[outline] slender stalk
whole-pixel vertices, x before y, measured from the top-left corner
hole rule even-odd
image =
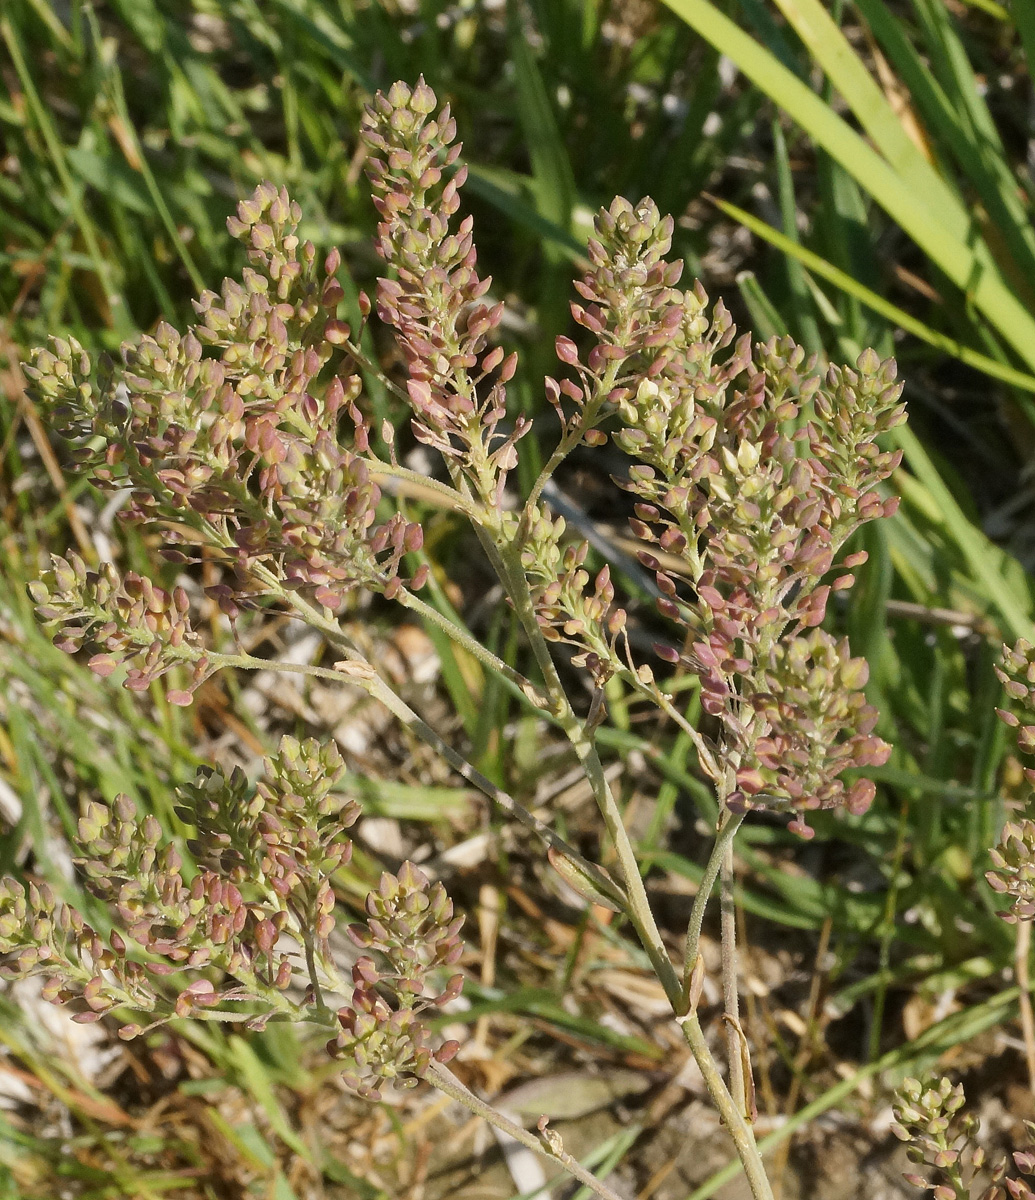
[[[727,846],[732,846],[732,841],[744,818],[744,814],[735,814],[724,808],[715,841],[693,904],[686,938],[684,960],[684,981],[687,988],[699,954],[699,945],[706,907],[721,869]]]
[[[397,481],[401,486],[396,490],[413,498],[433,500],[439,508],[457,511],[470,518],[474,515],[470,500],[455,489],[433,478],[393,463],[371,458],[361,458],[362,463],[372,478]]]
[[[527,582],[519,561],[520,552],[512,546],[509,554],[493,543],[488,531],[475,522],[475,527],[514,605],[544,676],[553,704],[553,715],[564,730],[585,770],[620,863],[625,890],[621,895],[621,908],[628,916],[677,1015],[685,1010],[685,997],[696,956],[704,905],[715,881],[715,874],[699,893],[701,903],[693,943],[694,953],[684,986],[671,962],[652,912],[633,847],[590,735],[586,732],[571,706],[535,617]],[[613,881],[566,843],[550,828],[477,771],[446,743],[381,679],[333,619],[284,586],[273,573],[259,566],[252,571],[280,600],[347,654],[336,671],[375,697],[484,794],[580,867],[605,894],[614,895],[617,890]],[[684,1034],[731,1136],[756,1200],[772,1200],[772,1193],[749,1126],[725,1085],[694,1012],[681,1019]],[[470,1093],[474,1111],[501,1127],[493,1110]],[[717,839],[731,838],[741,818],[729,818]],[[541,1144],[521,1129],[523,1144],[553,1157]],[[465,1102],[455,1091],[463,1087],[450,1076],[446,1086],[456,1088],[448,1093]],[[441,1087],[438,1067],[432,1082]]]
[[[551,702],[551,709],[557,716],[572,711],[551,653],[542,634],[534,608],[528,583],[522,564],[519,544],[515,542],[506,548],[493,547],[493,564],[506,591],[513,604],[520,623],[523,628],[543,677]]]
[[[666,715],[689,737],[697,752],[699,761],[703,770],[713,781],[717,781],[722,777],[719,768],[711,751],[702,735],[686,718],[672,702],[670,697],[663,692],[657,685],[645,686],[631,671],[627,677],[629,682],[645,695],[649,696]]]
[[[618,375],[617,365],[608,368],[605,378],[594,397],[587,403],[577,427],[562,438],[541,470],[526,500],[522,516],[522,534],[519,538],[519,543],[523,541],[531,525],[533,511],[545,487],[563,461],[582,441],[587,430],[594,426],[608,394],[613,387]]]
[[[675,1012],[681,1001],[683,987],[665,945],[651,909],[634,848],[623,821],[621,812],[605,775],[602,764],[591,740],[573,713],[568,721],[562,718],[562,724],[585,771],[618,858],[627,899],[626,912]]]
[[[322,668],[308,664],[271,661],[246,654],[225,654],[211,653],[206,656],[213,666],[301,674],[338,683],[350,682],[381,703],[443,758],[466,780],[490,799],[502,810],[540,837],[545,844],[576,864],[603,893],[620,905],[624,913],[628,902],[624,894],[608,876],[571,846],[550,827],[483,775],[447,743],[377,675],[374,669],[351,644],[336,623],[311,610],[305,613],[305,621],[316,625],[349,654],[349,658],[338,664],[336,669]],[[286,592],[285,601],[299,600],[296,606],[310,610],[304,600]]]
[[[726,1018],[730,1090],[735,1099],[739,1101],[746,1116],[750,1117],[751,1107],[748,1096],[744,1036],[740,1024],[736,934],[736,915],[734,903],[734,878],[732,837],[723,840],[720,876],[721,954],[724,1012]]]
[[[548,710],[551,706],[549,698],[521,673],[501,659],[470,634],[421,598],[404,588],[396,594],[395,599],[401,606],[418,614],[444,632],[458,645],[468,652],[485,666],[497,673],[516,687],[524,697],[541,709]]]
[[[587,431],[595,426],[603,408],[618,381],[623,365],[617,361],[611,361],[593,389],[593,393],[586,400],[576,425],[565,433],[537,477],[527,498],[523,510],[518,545],[522,545],[530,530],[534,509],[546,485],[567,456],[582,442]],[[634,319],[628,315],[616,326],[615,343],[621,344],[633,333]],[[584,386],[587,379],[583,376]]]
[[[733,1141],[755,1200],[773,1200],[773,1194],[764,1165],[752,1131],[723,1080],[711,1052],[696,1013],[691,1012],[679,1020],[684,1036],[701,1070],[707,1089]]]
[[[318,1010],[325,1010],[327,1006],[324,999],[316,968],[315,955],[312,938],[308,930],[302,929],[306,965],[311,984],[313,988],[313,996]]]
[[[529,1149],[549,1160],[556,1162],[571,1175],[603,1200],[623,1200],[614,1191],[594,1176],[558,1144],[556,1149],[511,1120],[475,1095],[443,1065],[433,1062],[424,1077],[446,1095],[457,1101],[474,1114],[479,1116]]]
[[[684,984],[676,973],[651,910],[635,852],[591,737],[572,709],[535,616],[526,576],[520,566],[520,550],[514,545],[504,549],[495,544],[489,531],[475,520],[474,525],[492,563],[511,598],[545,679],[555,718],[567,734],[585,771],[619,860],[625,891],[620,900],[677,1015],[684,1009]],[[346,652],[347,660],[336,665],[342,674],[378,700],[444,758],[465,779],[575,863],[607,894],[615,894],[615,883],[565,843],[546,825],[483,776],[446,743],[386,684],[345,635],[338,623],[283,586],[273,573],[260,567],[256,573],[277,597]],[[756,1200],[772,1200],[772,1193],[749,1126],[725,1085],[694,1012],[681,1019],[684,1034],[731,1136]],[[459,1083],[436,1067],[432,1081],[462,1102]],[[468,1092],[475,1107],[467,1106],[499,1127],[499,1115]],[[522,1143],[551,1157],[556,1157],[522,1129]],[[702,901],[690,970],[696,961],[696,944],[707,896],[714,884],[714,874]],[[732,838],[735,819],[729,819],[720,834]],[[458,490],[470,496],[465,480]],[[590,1178],[577,1177],[591,1187]]]
[[[433,730],[378,677],[374,676],[368,683],[363,685],[370,695],[378,699],[440,754],[456,771],[490,798],[504,811],[513,816],[538,835],[551,847],[579,866],[604,893],[619,903],[623,912],[628,912],[631,901],[629,896],[617,888],[615,882],[561,838],[546,824],[516,802],[510,795],[499,788],[474,768]]]
[[[514,544],[501,552],[502,579],[543,672],[560,724],[585,770],[608,834],[615,848],[625,888],[626,903],[625,910],[674,1009],[680,1002],[682,986],[670,958],[651,910],[635,851],[591,737],[572,708],[535,615],[527,580],[519,562],[520,551]]]
[[[1019,920],[1016,925],[1015,958],[1015,975],[1019,991],[1019,1007],[1029,1079],[1029,1087],[1035,1095],[1035,1016],[1032,1009],[1030,967],[1032,924],[1031,920]]]

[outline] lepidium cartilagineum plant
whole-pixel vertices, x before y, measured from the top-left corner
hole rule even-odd
[[[977,1139],[979,1121],[966,1111],[963,1086],[937,1076],[924,1080],[906,1079],[898,1092],[893,1131],[906,1145],[911,1162],[925,1170],[909,1172],[904,1178],[921,1189],[933,1189],[934,1200],[1035,1200],[1035,1124],[1026,1121],[1030,1146],[990,1166]],[[1035,916],[1035,793],[1028,798],[1027,815],[1004,824],[998,844],[989,851],[993,866],[985,875],[989,885],[1009,906],[999,913],[1004,921],[1018,926],[1017,975],[1030,1071],[1035,1025],[1030,1004],[1028,966],[1032,922]],[[1022,753],[1035,755],[1035,647],[1023,638],[1014,647],[1003,646],[1003,661],[996,670],[1010,704],[996,711],[1004,723],[1016,731],[1016,744]],[[1025,768],[1027,782],[1035,788],[1035,769]]]
[[[599,214],[572,312],[581,336],[557,339],[558,372],[544,384],[561,426],[556,447],[523,501],[511,480],[530,421],[508,415],[506,390],[516,362],[495,343],[503,312],[478,270],[470,217],[456,220],[464,178],[453,122],[423,81],[375,96],[361,130],[379,223],[376,246],[387,267],[373,307],[398,340],[407,372],[398,392],[411,406],[413,436],[442,456],[441,480],[416,475],[397,460],[389,426],[374,435],[365,414],[358,333],[340,319],[339,253],[322,260],[296,233],[301,213],[282,190],[264,183],[228,223],[248,252],[243,276],[196,301],[197,323],[183,334],[165,325],[123,347],[119,361],[95,363],[70,339],[36,352],[31,372],[35,393],[99,487],[128,495],[122,518],[161,529],[168,559],[222,563],[222,581],[205,592],[234,628],[244,610],[282,611],[321,632],[337,658],[332,667],[300,666],[215,650],[194,625],[187,591],[166,592],[140,576],[60,557],[33,590],[40,617],[64,650],[88,654],[91,669],[141,691],[168,674],[168,701],[187,706],[203,681],[222,668],[296,670],[364,689],[547,846],[551,863],[583,894],[622,913],[651,961],[759,1199],[772,1194],[754,1141],[750,1069],[737,1009],[734,921],[722,920],[724,999],[729,1065],[723,1072],[697,1015],[704,968],[698,945],[706,906],[717,885],[731,889],[733,834],[751,810],[781,811],[804,837],[815,809],[865,810],[874,786],[843,778],[888,757],[863,694],[867,665],[822,627],[830,593],[850,587],[862,553],[842,555],[853,532],[896,507],[880,490],[900,459],[878,440],[904,418],[894,364],[867,350],[853,367],[820,369],[788,338],[753,345],[698,285],[680,288],[681,263],[668,261],[673,223],[649,200],[618,200]],[[78,1021],[110,1015],[126,1038],[174,1016],[238,1022],[312,1021],[330,1030],[329,1049],[354,1087],[375,1098],[384,1082],[426,1080],[564,1166],[602,1197],[614,1194],[569,1157],[553,1130],[525,1132],[470,1092],[444,1064],[456,1047],[434,1044],[422,1017],[458,993],[459,923],[443,890],[410,865],[383,880],[349,934],[361,954],[345,978],[331,957],[335,869],[348,859],[354,808],[335,791],[344,765],[331,747],[285,739],[255,789],[240,775],[206,770],[180,797],[179,815],[195,829],[190,869],[151,816],[140,822],[126,798],[88,807],[80,825],[82,880],[111,907],[112,932],[94,930],[39,883],[2,885],[0,940],[8,974],[42,973],[48,998],[74,1006]],[[586,858],[474,769],[407,706],[348,637],[336,615],[364,588],[434,623],[506,680],[568,737],[589,782],[618,867],[614,875]],[[663,940],[594,740],[612,676],[685,730],[720,803],[717,834],[677,963]],[[661,613],[684,652],[658,646],[654,664],[635,659],[607,567],[591,578],[586,553],[541,499],[549,478],[577,446],[600,447],[610,438],[629,460],[618,486],[632,495],[642,562],[657,574]],[[530,652],[527,678],[422,600],[421,529],[381,497],[384,482],[419,484],[469,521],[520,622]],[[659,662],[696,676],[712,733],[704,737],[654,675]],[[554,646],[593,684],[588,715],[571,703]]]

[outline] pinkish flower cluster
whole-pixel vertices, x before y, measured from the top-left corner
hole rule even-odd
[[[9,974],[45,974],[44,995],[56,1003],[77,1005],[76,1020],[95,1020],[105,1013],[128,1008],[151,1015],[159,1022],[232,1001],[255,1001],[259,1008],[251,1023],[258,1028],[282,1003],[274,999],[291,984],[293,969],[289,958],[274,950],[284,918],[247,899],[233,882],[210,871],[186,872],[180,851],[166,838],[153,814],[140,819],[132,800],[119,795],[110,807],[90,802],[79,824],[80,865],[87,888],[108,903],[118,926],[105,938],[85,924],[76,911],[58,903],[46,885],[31,884],[27,894],[16,880],[6,878],[0,898],[0,948]],[[121,1036],[130,1038],[142,1031],[137,1021],[122,1021]],[[173,994],[160,982],[168,978]]]
[[[366,896],[367,921],[349,927],[349,937],[360,948],[377,954],[381,967],[368,954],[359,958],[353,968],[354,989],[350,1003],[338,1010],[339,1033],[327,1048],[334,1058],[350,1058],[352,1065],[345,1080],[362,1094],[377,1100],[385,1083],[394,1080],[411,1087],[426,1069],[432,1057],[439,1062],[449,1061],[459,1046],[449,1041],[432,1053],[425,1028],[419,1018],[424,1009],[445,1004],[460,994],[463,976],[452,975],[441,992],[427,989],[432,972],[457,964],[464,948],[457,935],[464,918],[453,916],[453,906],[440,882],[432,885],[426,875],[407,861],[396,876],[384,872],[377,889]],[[388,985],[399,1001],[394,1009],[389,1008],[380,992]]]
[[[415,1086],[432,1061],[446,1062],[457,1052],[458,1043],[448,1041],[434,1051],[430,1048],[428,1033],[415,1007],[392,1008],[376,990],[377,977],[369,979],[366,972],[370,960],[360,960],[354,971],[356,985],[351,1005],[343,1006],[338,1013],[339,1033],[326,1046],[331,1057],[348,1063],[342,1076],[345,1082],[362,1096],[375,1101],[380,1099],[385,1084],[393,1084],[405,1088]]]
[[[962,1084],[953,1086],[947,1077],[922,1081],[908,1077],[897,1092],[892,1133],[908,1145],[907,1154],[912,1164],[934,1168],[937,1182],[933,1184],[936,1200],[956,1200],[957,1196],[970,1194],[969,1182],[984,1164],[984,1154],[974,1141],[978,1126],[977,1119],[964,1111],[965,1098]],[[904,1175],[907,1182],[924,1189],[932,1188],[932,1182],[923,1174],[911,1172]],[[1003,1194],[997,1188],[993,1195]]]
[[[452,903],[441,883],[432,884],[425,874],[410,862],[404,862],[397,876],[384,873],[376,890],[369,893],[366,900],[367,921],[349,928],[349,936],[357,947],[383,955],[390,967],[394,987],[402,995],[423,998],[428,974],[435,969],[455,965],[462,955],[463,946],[457,934],[465,919],[454,916]],[[460,977],[455,977],[448,983],[446,996],[437,997],[434,1002],[442,1002],[459,992]]]
[[[211,594],[233,616],[258,565],[334,610],[357,584],[390,593],[400,586],[402,557],[422,545],[422,529],[397,514],[379,523],[376,511],[382,495],[362,457],[369,448],[369,429],[355,405],[362,384],[355,374],[316,384],[336,347],[348,341],[349,328],[335,316],[344,292],[335,277],[341,259],[336,250],[318,268],[312,243],[301,243],[296,231],[300,213],[284,192],[263,183],[229,223],[232,233],[246,243],[250,264],[240,282],[225,280],[221,295],[206,291],[195,305],[201,321],[183,336],[166,324],[122,348],[121,364],[103,363],[95,379],[90,359],[76,342],[57,339],[36,354],[28,374],[61,428],[80,443],[79,458],[102,486],[130,491],[130,518],[171,522],[166,541],[181,548],[168,557],[191,558],[199,541],[214,547],[237,570],[237,586],[215,585]],[[343,416],[352,430],[349,446],[338,438]]]
[[[840,772],[885,763],[890,748],[872,732],[878,712],[866,702],[862,689],[869,672],[865,660],[851,657],[845,640],[839,641],[817,628],[806,635],[783,639],[770,648],[768,657],[751,676],[751,690],[744,689],[750,734],[745,740],[746,755],[735,772],[735,788],[725,798],[730,809],[789,805],[796,813],[789,828],[806,837],[811,833],[801,815],[811,810],[842,806],[855,815],[867,810],[876,791],[872,780],[860,778],[846,788]],[[702,687],[707,689],[707,677],[702,676]]]
[[[1011,1161],[1005,1157],[991,1167],[987,1162],[985,1151],[977,1142],[980,1121],[966,1110],[963,1086],[942,1077],[923,1081],[913,1078],[905,1079],[897,1092],[892,1132],[907,1145],[906,1153],[911,1163],[924,1169],[903,1174],[907,1182],[930,1193],[935,1200],[958,1200],[962,1197],[975,1197],[981,1200],[1035,1200],[1031,1179],[1035,1174],[1035,1152],[1030,1144],[1028,1149],[1013,1152],[1011,1156],[1017,1175],[1007,1176]],[[1035,1123],[1025,1121],[1029,1139],[1035,1139]]]
[[[747,336],[736,340],[732,321],[720,301],[710,317],[702,286],[679,290],[680,264],[666,263],[673,225],[648,199],[636,206],[618,198],[599,218],[589,249],[592,267],[578,287],[584,303],[573,305],[573,315],[594,340],[584,355],[570,339],[558,339],[558,355],[579,378],[548,389],[558,405],[565,396],[577,408],[567,427],[597,428],[610,414],[619,418],[613,440],[634,462],[622,486],[637,498],[632,530],[651,547],[639,557],[656,574],[662,614],[687,629],[691,647],[685,655],[668,649],[662,655],[701,676],[703,707],[724,724],[725,758],[736,766],[733,786],[725,776],[715,781],[733,806],[792,807],[797,831],[808,834],[801,812],[843,804],[858,812],[869,803],[873,786],[862,782],[846,790],[839,777],[844,771],[884,762],[890,749],[872,733],[877,714],[864,701],[865,665],[850,657],[846,642],[808,631],[823,623],[830,592],[852,586],[850,568],[865,560],[860,552],[835,563],[843,542],[865,522],[894,512],[896,499],[880,497],[880,486],[900,462],[900,452],[882,449],[876,440],[904,419],[894,365],[866,351],[854,369],[831,367],[824,377],[789,338],[752,347]],[[542,589],[539,602],[546,622],[582,644],[585,657],[595,660],[606,637],[581,629],[584,603],[564,593],[560,614],[556,587]],[[624,616],[607,607],[608,632],[623,626]],[[544,560],[558,556],[529,541],[528,551]],[[635,674],[615,652],[610,669]],[[841,574],[823,582],[836,565]]]
[[[26,886],[9,876],[0,880],[0,976],[9,979],[38,974],[44,976],[43,997],[57,1004],[74,1004],[77,1009],[72,1019],[79,1023],[94,1023],[118,1005],[151,1012],[158,999],[155,976],[147,964],[128,958],[125,939],[115,930],[107,938],[89,926],[77,910],[58,902],[52,888],[43,881],[29,880]],[[134,1036],[139,1028],[132,1024],[126,1036]]]
[[[1012,901],[1011,908],[1000,914],[1007,922],[1035,920],[1035,820],[1025,817],[1005,824],[996,847],[989,852],[994,868],[985,874],[987,881],[994,891]],[[1029,755],[1035,754],[1035,646],[1022,638],[1013,647],[1003,646],[1003,664],[995,669],[1007,695],[1020,711],[1020,716],[1011,708],[996,709],[1001,720],[1016,731],[1018,749]],[[1035,785],[1035,769],[1026,766],[1024,773],[1028,783]]]
[[[357,806],[337,791],[345,770],[336,748],[285,737],[254,789],[239,769],[227,775],[204,768],[179,794],[178,816],[197,830],[188,845],[202,869],[190,867],[152,814],[141,819],[131,799],[120,795],[110,806],[89,802],[79,824],[77,865],[88,889],[108,905],[116,924],[106,938],[89,926],[76,910],[58,902],[46,883],[0,880],[0,952],[5,976],[44,974],[46,998],[75,1006],[77,1021],[94,1021],[109,1013],[120,1018],[123,1038],[134,1038],[145,1028],[126,1012],[148,1015],[151,1025],[188,1015],[225,1019],[244,1003],[247,1027],[260,1030],[270,1019],[333,1019],[322,999],[323,989],[342,990],[327,940],[334,927],[332,874],[352,857],[347,830],[357,816]],[[351,940],[385,958],[390,968],[381,973],[370,956],[357,960],[351,1007],[340,1010],[338,1024],[354,1026],[351,1043],[340,1034],[333,1054],[351,1063],[347,1075],[365,1095],[368,1063],[380,1053],[382,1081],[393,1061],[399,1075],[418,1075],[430,1059],[428,1036],[418,1018],[423,1009],[458,996],[463,978],[454,974],[438,994],[426,985],[461,957],[460,924],[443,889],[407,863],[396,878],[386,875],[367,901],[368,923],[350,926]],[[289,994],[300,974],[306,982],[301,1003]],[[455,1047],[438,1050],[442,1062]]]
[[[607,565],[598,572],[589,591],[590,575],[584,566],[589,548],[586,542],[564,544],[565,523],[562,517],[552,518],[537,509],[522,551],[522,564],[528,580],[537,620],[546,640],[575,646],[577,652],[572,659],[573,664],[589,671],[597,687],[601,687],[616,673],[616,664],[631,663],[626,636],[627,612],[615,602],[615,591]]]
[[[1007,695],[1021,710],[1021,718],[1009,708],[996,709],[997,713],[1004,723],[1017,730],[1018,749],[1030,755],[1035,755],[1035,647],[1025,639],[1020,639],[1013,647],[1003,646],[1003,663],[996,671]],[[1029,782],[1035,785],[1035,769],[1027,768],[1025,774]]]
[[[1028,819],[1007,822],[1004,826],[997,845],[989,851],[994,868],[986,873],[986,880],[995,892],[1012,901],[1010,909],[999,914],[1007,923],[1035,920],[1035,821]]]
[[[350,861],[353,846],[346,832],[359,816],[359,806],[336,790],[345,774],[345,765],[333,742],[321,746],[314,738],[301,742],[288,735],[281,740],[277,753],[264,759],[264,773],[253,790],[239,769],[228,776],[202,767],[194,783],[180,790],[184,801],[177,809],[178,816],[197,827],[198,837],[188,845],[198,859],[240,887],[260,888],[270,905],[289,913],[298,927],[306,929],[320,944],[325,944],[334,927],[334,896],[330,881],[333,872]]]
[[[378,281],[377,312],[395,331],[406,360],[415,437],[442,452],[455,476],[467,478],[480,498],[498,506],[509,471],[517,464],[516,442],[530,428],[527,419],[518,418],[506,433],[500,427],[506,417],[506,383],[513,375],[517,358],[488,343],[502,320],[503,305],[484,302],[492,280],[478,276],[471,218],[464,218],[454,232],[449,228],[467,172],[464,166],[451,171],[461,150],[447,105],[436,118],[431,116],[438,104],[434,93],[421,79],[413,90],[401,82],[376,97],[366,111],[361,136],[371,154],[367,166],[379,215],[377,250],[395,275]]]
[[[124,686],[134,691],[145,691],[153,681],[184,663],[190,667],[191,679],[188,688],[173,688],[166,694],[170,704],[190,705],[195,690],[211,672],[202,645],[189,620],[189,599],[183,587],[169,593],[132,571],[121,577],[111,564],[104,564],[96,571],[89,570],[75,553],[66,559],[54,555],[51,572],[29,585],[39,619],[52,630],[56,646],[71,654],[88,644],[97,651],[89,659],[90,669],[104,678],[123,665],[128,665]]]

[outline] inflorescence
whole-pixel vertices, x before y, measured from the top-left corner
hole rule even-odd
[[[613,443],[629,462],[617,485],[632,495],[642,563],[656,575],[660,611],[685,649],[656,647],[659,660],[696,676],[715,740],[699,738],[700,760],[727,811],[785,810],[803,835],[812,809],[865,810],[874,785],[842,775],[885,761],[890,749],[873,733],[878,714],[865,700],[866,665],[823,626],[830,594],[848,588],[865,554],[844,547],[863,524],[895,511],[883,487],[901,457],[879,440],[905,418],[894,363],[866,350],[853,367],[823,369],[787,338],[754,345],[698,284],[680,288],[682,263],[668,261],[674,223],[651,202],[618,200],[598,215],[573,313],[580,339],[557,339],[558,376],[544,385],[561,424],[561,440],[523,507],[503,505],[529,419],[507,413],[507,388],[517,364],[496,342],[504,310],[478,270],[470,217],[454,223],[465,178],[452,119],[423,81],[376,95],[360,131],[380,222],[376,245],[388,269],[373,304],[360,296],[361,322],[375,309],[402,349],[414,437],[441,453],[459,509],[470,518],[549,676],[548,641],[568,644],[599,690],[614,676],[670,711],[650,664],[635,662],[610,569],[588,570],[588,551],[540,501],[547,477],[575,447]],[[378,442],[363,413],[359,335],[342,320],[338,251],[318,262],[314,245],[299,238],[300,211],[283,190],[264,182],[228,223],[249,259],[241,277],[196,301],[197,322],[183,334],[164,324],[95,364],[73,339],[53,339],[29,369],[36,395],[99,487],[128,495],[122,518],[162,528],[166,558],[186,565],[204,558],[222,573],[205,594],[231,622],[258,605],[319,614],[323,629],[357,588],[412,602],[428,571],[405,560],[423,547],[422,527],[385,505],[377,480],[398,471],[388,427]],[[443,889],[410,865],[384,878],[347,934],[359,953],[346,983],[333,961],[334,873],[348,861],[355,807],[336,791],[344,766],[333,747],[285,739],[254,787],[240,772],[203,771],[181,793],[177,816],[194,830],[182,850],[152,816],[139,820],[128,798],[88,806],[80,826],[80,874],[116,921],[111,931],[97,930],[42,883],[2,884],[0,942],[8,974],[43,973],[49,998],[75,1005],[79,1021],[117,1014],[128,1037],[144,1027],[123,1013],[147,1013],[153,1023],[207,1012],[225,1020],[237,1004],[252,1029],[276,1019],[334,1020],[330,1050],[355,1088],[374,1097],[387,1080],[413,1081],[453,1048],[433,1050],[420,1013],[458,994],[459,922]],[[142,691],[169,673],[169,701],[186,705],[214,668],[182,586],[169,592],[109,564],[93,570],[71,555],[32,588],[40,617],[68,653],[88,652],[90,669]],[[324,1000],[332,992],[349,997],[335,1012]]]

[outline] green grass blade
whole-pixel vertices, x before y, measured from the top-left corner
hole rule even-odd
[[[821,332],[813,313],[813,306],[805,273],[797,259],[787,255],[784,261],[792,307],[797,317],[801,342],[809,353],[821,353],[823,345]],[[781,219],[784,235],[791,241],[800,242],[797,226],[798,209],[787,143],[779,118],[774,118],[772,126]]]
[[[469,172],[466,188],[495,207],[505,216],[547,242],[557,252],[583,270],[587,262],[584,245],[565,227],[550,219],[525,199],[523,194],[531,181],[527,176],[467,162]]]
[[[528,41],[526,32],[516,18],[510,44],[517,87],[517,111],[524,133],[536,186],[536,196],[540,213],[563,230],[570,230],[572,211],[578,194],[566,148],[560,133],[543,79]]]
[[[128,337],[132,331],[132,323],[110,264],[102,252],[96,231],[84,207],[79,188],[70,171],[63,144],[35,85],[18,34],[7,16],[0,18],[0,37],[6,43],[29,109],[46,146],[63,191],[65,200],[83,239],[92,266],[104,290],[110,323],[120,337]]]
[[[942,4],[924,3],[929,47],[941,65],[941,84],[905,33],[902,21],[891,14],[883,0],[859,0],[859,7],[874,34],[907,88],[913,101],[947,153],[954,157],[976,188],[1014,262],[1010,278],[1020,287],[1029,287],[1028,281],[1035,272],[1035,230],[1031,225],[1031,215],[1023,201],[997,129],[980,91],[966,53]]]
[[[744,271],[738,274],[736,281],[752,323],[752,330],[756,337],[764,341],[774,337],[787,336],[788,330],[786,322],[760,284],[754,272]]]
[[[918,484],[926,491],[931,502],[931,511],[937,514],[943,527],[959,550],[974,579],[984,585],[989,610],[998,614],[1004,634],[1012,640],[1022,637],[1035,638],[1035,629],[1031,615],[1031,598],[1005,578],[1000,566],[1002,552],[968,519],[938,472],[926,451],[907,424],[895,430],[895,439],[904,452],[904,457]]]
[[[908,133],[880,87],[820,0],[776,0],[777,4],[811,55],[846,102],[883,157],[903,182],[917,189],[953,236],[964,239],[970,231],[971,218],[957,192],[936,170]]]
[[[743,73],[781,107],[874,198],[999,331],[1024,361],[1035,368],[1035,319],[1004,282],[989,251],[969,219],[961,224],[959,205],[942,184],[920,185],[919,180],[928,176],[910,161],[910,178],[906,178],[799,79],[781,65],[773,55],[706,0],[665,0],[666,5],[736,63]]]
[[[1035,76],[1035,5],[1029,0],[1020,0],[1011,6],[1011,11],[1008,15],[1014,22],[1020,34],[1028,66],[1029,74]]]
[[[899,327],[975,369],[1027,392],[1035,392],[1035,376],[1004,365],[948,336],[937,331],[853,278],[847,273],[744,209],[712,196],[712,202],[725,213],[756,235],[799,262],[812,273],[821,277]]]

